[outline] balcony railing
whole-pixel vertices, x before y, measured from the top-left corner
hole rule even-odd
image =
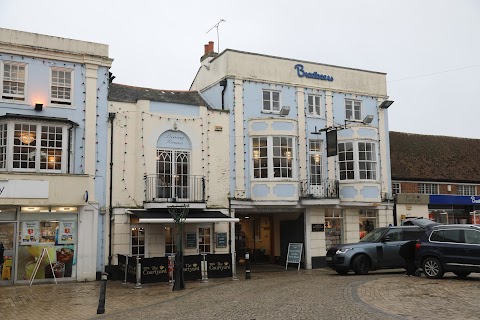
[[[339,198],[339,180],[334,180],[323,179],[319,180],[301,180],[301,198],[318,199],[335,199]]]
[[[165,175],[149,175],[145,176],[146,188],[146,202],[205,202],[205,176],[185,175]]]

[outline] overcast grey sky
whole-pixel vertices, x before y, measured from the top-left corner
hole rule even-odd
[[[0,0],[0,27],[108,44],[114,61],[112,69],[118,83],[162,89],[187,90],[199,67],[199,59],[204,50],[203,45],[213,39],[217,50],[217,29],[205,33],[222,19],[227,20],[219,25],[220,51],[228,48],[315,62],[383,72],[387,73],[388,94],[395,102],[389,109],[390,130],[415,133],[480,138],[479,112],[480,98],[480,0],[298,0],[294,1],[278,0],[206,1],[192,0],[178,1],[120,0]]]

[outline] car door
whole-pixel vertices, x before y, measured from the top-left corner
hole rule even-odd
[[[405,243],[403,239],[403,228],[392,228],[383,236],[381,244],[383,248],[383,258],[380,264],[383,268],[388,268],[403,267],[404,263],[403,259],[399,255],[399,250],[401,245]]]
[[[459,229],[442,229],[436,230],[431,234],[430,238],[430,242],[435,243],[434,247],[443,261],[445,265],[446,271],[451,271],[461,269],[464,263],[462,258],[465,254],[464,248],[465,246],[463,239],[463,229],[457,228]]]
[[[469,229],[464,231],[465,241],[465,263],[470,266],[476,269],[477,272],[480,272],[480,230],[473,229]]]

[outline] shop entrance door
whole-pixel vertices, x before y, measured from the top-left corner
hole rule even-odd
[[[15,265],[14,261],[15,255],[14,237],[15,233],[15,223],[10,223],[0,222],[0,243],[2,243],[4,247],[4,254],[3,252],[4,262],[2,267],[0,270],[0,285],[8,285],[13,283],[13,279],[14,271],[13,269]]]

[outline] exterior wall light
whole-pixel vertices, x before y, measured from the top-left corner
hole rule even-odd
[[[395,102],[390,100],[386,100],[384,101],[380,104],[379,108],[386,109],[390,107],[390,106]]]
[[[43,109],[43,104],[41,103],[36,103],[34,109],[36,111],[42,111]]]

